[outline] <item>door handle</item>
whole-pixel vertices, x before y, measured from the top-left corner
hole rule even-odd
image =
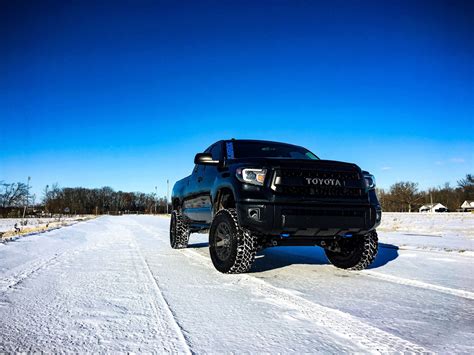
[[[200,182],[202,182],[203,178],[204,177],[198,177],[197,181]]]

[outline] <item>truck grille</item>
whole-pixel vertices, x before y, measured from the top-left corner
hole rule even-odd
[[[277,194],[316,198],[330,198],[359,199],[364,198],[366,194],[365,189],[362,185],[362,181],[357,171],[339,171],[296,169],[280,169],[275,171],[272,188]],[[313,180],[317,184],[312,184]]]
[[[283,215],[292,216],[309,216],[316,217],[314,216],[333,217],[365,217],[366,213],[366,210],[358,209],[339,209],[335,210],[327,209],[318,210],[296,209],[283,209],[282,212]]]

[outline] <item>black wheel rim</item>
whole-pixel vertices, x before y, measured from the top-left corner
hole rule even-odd
[[[222,261],[226,261],[229,257],[231,253],[231,249],[232,233],[231,229],[228,223],[222,221],[216,228],[214,244],[215,251],[218,258]]]
[[[357,237],[352,237],[354,238],[349,238],[345,240],[343,240],[340,246],[341,246],[341,252],[336,254],[340,257],[343,258],[351,258],[357,250],[358,246],[358,241],[359,241]]]

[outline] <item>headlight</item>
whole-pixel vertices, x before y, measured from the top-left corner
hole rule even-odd
[[[236,171],[236,176],[240,181],[251,184],[258,185],[262,186],[265,180],[266,173],[266,169],[262,169],[242,168],[238,168]]]
[[[369,190],[374,189],[376,185],[375,178],[373,175],[369,174],[364,174],[365,185],[366,185],[367,190]]]

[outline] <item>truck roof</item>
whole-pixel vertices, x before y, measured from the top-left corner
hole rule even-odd
[[[244,139],[236,139],[232,138],[232,139],[225,140],[225,142],[239,142],[258,143],[263,143],[278,144],[290,146],[295,146],[300,147],[299,145],[287,143],[276,141],[262,140]]]

